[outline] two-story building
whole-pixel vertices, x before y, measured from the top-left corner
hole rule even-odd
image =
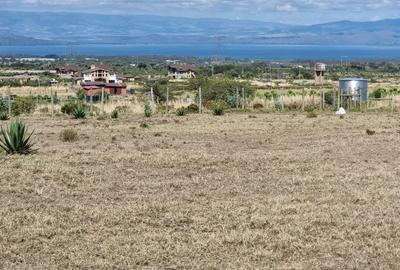
[[[196,73],[194,68],[192,65],[182,64],[177,64],[173,65],[169,65],[168,68],[168,77],[172,79],[179,79],[177,80],[184,79],[188,79],[196,77]]]
[[[113,72],[112,68],[108,67],[104,65],[91,65],[88,70],[82,71],[81,83],[81,87],[86,90],[88,95],[93,95],[102,89],[107,93],[113,95],[123,95],[127,94],[127,86],[124,82],[124,78],[118,76]]]
[[[74,65],[67,64],[65,65],[60,65],[55,68],[56,72],[56,74],[63,78],[71,78],[75,76],[76,76],[79,71],[77,67]]]

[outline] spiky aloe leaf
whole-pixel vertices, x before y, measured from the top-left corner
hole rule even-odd
[[[9,116],[7,112],[0,112],[0,120],[3,121],[9,120]]]
[[[8,154],[17,154],[26,155],[31,154],[37,152],[37,150],[33,149],[34,143],[31,142],[31,138],[34,132],[33,131],[29,134],[26,126],[18,119],[16,119],[7,127],[5,129],[1,128],[1,132],[2,138],[0,138],[0,147]]]
[[[81,106],[78,106],[78,107],[74,109],[73,114],[74,118],[77,119],[82,119],[86,118],[86,113],[85,109]]]

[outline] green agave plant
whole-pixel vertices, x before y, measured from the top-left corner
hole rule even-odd
[[[180,109],[179,107],[176,111],[176,115],[179,116],[185,116],[186,114],[186,108],[182,107]]]
[[[9,120],[9,116],[7,112],[0,112],[0,121],[5,121]]]
[[[119,114],[117,110],[113,110],[111,114],[111,118],[116,119],[119,117]]]
[[[26,155],[31,154],[37,152],[37,150],[33,149],[34,143],[31,142],[31,138],[34,132],[28,133],[28,129],[25,124],[18,119],[16,119],[7,127],[5,129],[1,128],[1,132],[2,138],[0,138],[0,147],[8,154],[17,154]]]
[[[73,114],[74,118],[77,119],[82,119],[86,118],[86,112],[84,108],[80,106],[78,106],[78,107],[74,109]]]

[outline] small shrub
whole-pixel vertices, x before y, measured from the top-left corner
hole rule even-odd
[[[176,115],[179,116],[185,116],[186,114],[186,109],[183,107],[179,108],[176,110]]]
[[[74,111],[80,104],[79,102],[74,101],[70,101],[66,103],[61,107],[61,112],[65,114],[72,115]]]
[[[376,134],[376,131],[375,131],[368,129],[366,130],[366,134],[371,136]]]
[[[262,110],[264,107],[264,105],[260,103],[256,103],[253,105],[253,109],[256,110]]]
[[[381,88],[379,88],[377,89],[371,93],[371,95],[373,98],[377,98],[378,99],[383,97],[386,93],[385,89]]]
[[[98,115],[97,120],[99,121],[103,121],[107,119],[108,117],[106,113],[101,113],[103,114]]]
[[[47,107],[44,107],[40,108],[39,112],[40,110],[40,113],[45,114],[49,113],[49,108]]]
[[[31,142],[31,138],[34,132],[28,134],[28,129],[19,119],[15,119],[6,129],[1,128],[1,132],[2,138],[0,138],[0,147],[8,154],[17,154],[26,155],[34,153],[38,150],[33,149],[34,144]]]
[[[304,109],[306,112],[313,112],[318,109],[317,108],[315,105],[306,105]]]
[[[224,114],[224,109],[222,105],[220,104],[215,104],[212,109],[213,115],[218,116],[223,116]]]
[[[61,108],[61,112],[68,115],[73,115],[75,109],[79,107],[84,108],[86,112],[90,110],[90,106],[82,102],[74,100],[71,101],[69,101],[62,106]],[[93,110],[96,112],[98,110],[97,107],[93,106]]]
[[[318,114],[314,111],[309,112],[307,114],[307,118],[317,118],[318,116]]]
[[[29,114],[34,112],[36,108],[36,104],[35,100],[30,98],[24,97],[16,97],[11,106],[12,110],[12,114],[16,116],[23,114]]]
[[[146,102],[144,106],[144,113],[145,117],[149,118],[150,116],[151,118],[152,113],[152,109],[150,103],[148,102]]]
[[[77,98],[80,100],[84,100],[86,97],[86,91],[82,89],[79,89],[76,94]]]
[[[297,102],[291,102],[287,104],[286,105],[285,107],[290,111],[296,111],[301,109],[302,108],[302,104]]]
[[[190,104],[186,109],[188,113],[199,113],[199,106],[196,104]]]
[[[141,128],[148,128],[149,126],[146,122],[142,122],[140,125]]]
[[[0,112],[0,121],[5,121],[9,120],[9,116],[7,112]]]
[[[74,118],[77,119],[85,119],[86,117],[86,112],[84,108],[80,106],[78,106],[78,107],[74,109],[73,114]]]
[[[325,92],[324,98],[326,106],[327,105],[332,105],[330,106],[334,105],[334,98],[336,94],[332,91],[327,91],[329,92]]]
[[[112,111],[111,116],[111,118],[116,119],[119,117],[119,114],[117,110],[113,110],[115,111]]]
[[[118,106],[115,108],[115,112],[116,111],[120,114],[124,114],[128,113],[129,109],[130,108],[126,105],[122,106]]]
[[[78,133],[75,130],[71,129],[63,129],[65,130],[61,131],[60,136],[61,141],[66,142],[72,142],[77,141],[78,137]]]

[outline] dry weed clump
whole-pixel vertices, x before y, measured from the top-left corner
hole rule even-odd
[[[60,132],[60,140],[64,142],[74,142],[78,140],[78,134],[76,130],[69,128],[67,129],[65,129]]]

